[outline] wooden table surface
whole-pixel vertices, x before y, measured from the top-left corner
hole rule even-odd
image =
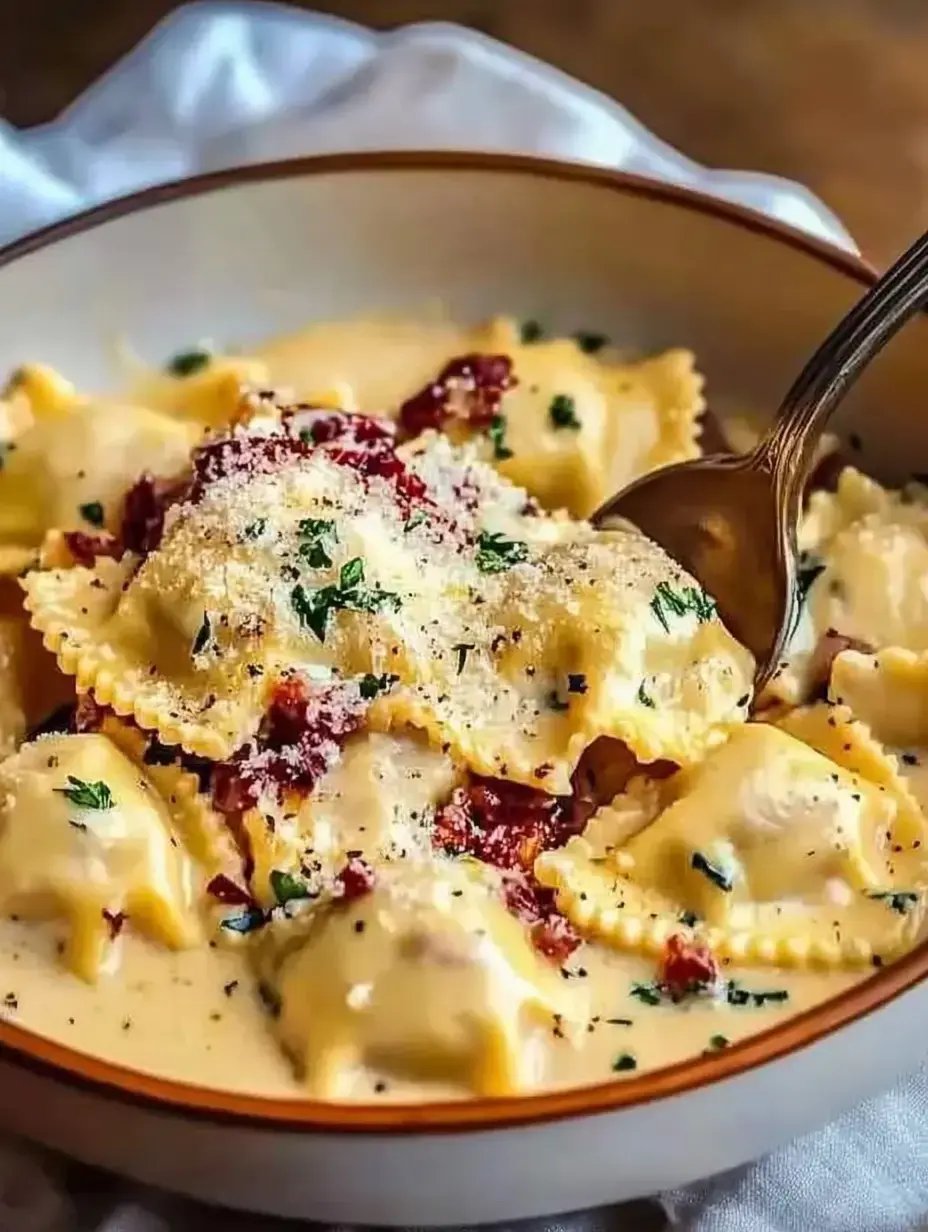
[[[841,215],[869,257],[884,264],[928,223],[928,0],[338,0],[301,5],[380,27],[419,20],[444,19],[471,25],[548,60],[619,99],[666,140],[706,164],[767,170],[804,181]],[[175,6],[172,0],[0,0],[0,115],[23,127],[50,119]],[[620,1228],[644,1232],[660,1224],[637,1204]]]
[[[659,134],[694,157],[711,165],[762,169],[803,180],[843,217],[869,257],[883,264],[928,222],[928,0],[336,0],[305,5],[378,26],[439,18],[473,25],[550,61],[620,99]],[[144,35],[159,18],[176,6],[173,0],[0,0],[0,113],[19,126],[47,120]]]

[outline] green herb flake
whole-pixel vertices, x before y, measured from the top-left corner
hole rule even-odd
[[[652,697],[647,693],[645,681],[642,679],[637,695],[637,699],[639,703],[649,708],[655,708],[655,703]]]
[[[629,1072],[637,1069],[637,1060],[633,1054],[629,1053],[622,1053],[614,1060],[611,1067],[613,1072]]]
[[[707,1055],[719,1052],[728,1047],[730,1043],[729,1039],[723,1034],[715,1034],[710,1037],[707,1048],[704,1051],[704,1055]]]
[[[602,350],[609,342],[608,336],[601,333],[581,330],[575,332],[573,336],[580,350],[586,354],[595,354]]]
[[[733,887],[731,875],[700,852],[696,851],[692,855],[690,863],[692,868],[705,876],[715,885],[724,892],[731,892]]]
[[[206,650],[210,643],[212,638],[212,631],[209,614],[204,612],[202,623],[197,633],[192,646],[192,654],[197,655],[202,653]]]
[[[475,648],[475,644],[463,643],[459,643],[452,646],[452,650],[457,653],[457,665],[456,674],[460,676],[466,664],[468,653]]]
[[[682,617],[689,613],[695,614],[698,623],[706,623],[716,615],[716,603],[699,587],[683,587],[677,591],[668,581],[659,582],[650,603],[651,610],[665,631],[670,632],[669,616]]]
[[[279,906],[284,906],[289,902],[310,897],[309,888],[302,879],[282,870],[274,869],[269,873],[269,880],[272,891]]]
[[[569,702],[562,700],[556,690],[552,690],[546,697],[546,703],[549,709],[559,712],[563,712],[569,710]]]
[[[478,537],[476,563],[479,570],[484,573],[499,573],[527,560],[529,555],[528,543],[516,540],[507,540],[502,533],[482,531]]]
[[[636,982],[631,987],[630,994],[644,1004],[651,1006],[656,1006],[660,1004],[662,1000],[662,994],[660,986],[655,982],[646,983]]]
[[[919,893],[912,891],[867,891],[867,897],[873,900],[884,902],[891,910],[901,915],[905,915],[915,907],[919,900]]]
[[[544,336],[544,329],[537,320],[529,319],[522,322],[520,328],[520,339],[523,344],[532,344],[537,342]]]
[[[379,693],[388,691],[399,678],[398,676],[384,673],[381,677],[370,673],[366,673],[359,681],[359,690],[361,697],[365,700],[373,700]]]
[[[491,420],[486,433],[493,446],[493,460],[505,460],[513,456],[513,450],[506,445],[507,419],[501,414],[495,414]]]
[[[364,586],[364,561],[360,558],[354,558],[341,567],[338,585],[330,585],[308,592],[298,583],[291,592],[291,603],[302,627],[310,630],[324,643],[330,612],[342,610],[373,613],[388,609],[396,610],[402,605],[398,594],[382,590],[379,586],[369,587]]]
[[[79,507],[79,511],[82,518],[95,527],[99,528],[104,525],[105,518],[104,507],[100,502],[96,501],[82,504]]]
[[[239,934],[247,934],[266,925],[268,921],[268,917],[264,911],[257,907],[253,907],[236,914],[224,917],[221,922],[221,927],[227,931]]]
[[[575,399],[571,396],[563,394],[559,394],[554,396],[549,406],[549,419],[553,428],[557,430],[578,430],[583,426],[577,415]]]
[[[103,781],[96,781],[88,782],[68,774],[67,778],[68,786],[54,789],[58,793],[64,795],[68,801],[77,807],[90,810],[106,811],[114,808],[114,800],[108,784]]]
[[[745,989],[736,980],[729,980],[726,989],[726,999],[728,1004],[735,1007],[751,1006],[759,1008],[767,1004],[786,1003],[789,999],[789,995],[787,990],[778,989],[774,990],[753,990]]]
[[[413,512],[404,524],[404,533],[408,533],[420,526],[429,522],[429,514],[424,510],[420,509]]]
[[[212,355],[207,351],[201,348],[196,348],[176,353],[168,362],[166,367],[169,374],[178,378],[183,378],[191,376],[207,367],[212,361]]]
[[[698,922],[698,917],[694,912],[688,911],[681,911],[678,917],[679,922],[688,927],[693,928]]]
[[[585,694],[588,690],[587,677],[581,673],[572,673],[567,676],[568,685],[567,689],[568,693],[577,694]]]
[[[259,538],[265,531],[267,524],[267,518],[261,517],[247,524],[244,529],[244,535],[246,539],[255,540]]]
[[[298,525],[298,533],[303,540],[299,548],[300,556],[310,568],[330,568],[333,562],[330,552],[333,546],[338,542],[335,522],[331,520],[308,518],[300,521]]]

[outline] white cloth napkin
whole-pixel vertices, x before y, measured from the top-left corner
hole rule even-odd
[[[0,121],[0,243],[100,202],[155,182],[240,163],[325,151],[372,148],[451,147],[529,151],[631,170],[686,184],[746,204],[851,249],[855,244],[837,219],[806,189],[773,176],[705,169],[659,141],[619,105],[552,68],[482,35],[445,24],[417,25],[386,34],[276,5],[195,3],[177,12],[58,119],[42,128],[21,132]],[[928,1077],[921,1075],[822,1131],[754,1165],[662,1200],[675,1225],[696,1232],[901,1232],[928,1227]],[[275,1220],[221,1213],[119,1182],[9,1143],[0,1145],[0,1232],[271,1232],[284,1226]],[[634,1232],[645,1223],[618,1206],[534,1227],[542,1232]]]

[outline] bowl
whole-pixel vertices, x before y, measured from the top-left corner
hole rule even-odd
[[[543,320],[552,332],[596,327],[636,352],[683,344],[694,349],[707,378],[710,405],[719,416],[769,413],[806,356],[875,275],[862,261],[745,210],[688,191],[608,171],[503,155],[404,153],[322,157],[228,171],[142,192],[22,240],[0,253],[0,296],[7,307],[0,345],[0,372],[32,357],[54,364],[80,384],[100,387],[112,379],[112,339],[121,335],[143,354],[160,357],[205,336],[241,344],[319,319],[390,309],[414,312],[437,300],[462,321],[503,313]],[[621,1082],[519,1098],[405,1106],[337,1105],[218,1092],[126,1070],[0,1021],[0,1119],[5,1127],[95,1165],[212,1202],[335,1223],[460,1225],[551,1214],[652,1193],[738,1165],[826,1121],[924,1060],[928,949],[922,946],[839,997],[714,1056],[692,1060]],[[928,323],[918,319],[868,371],[840,413],[836,429],[857,461],[883,480],[899,481],[928,459],[928,418],[919,413],[928,375]]]

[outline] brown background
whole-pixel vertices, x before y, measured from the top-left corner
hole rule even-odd
[[[620,99],[656,132],[692,156],[711,165],[756,168],[797,178],[812,187],[842,216],[869,256],[883,264],[928,224],[928,0],[338,0],[304,5],[377,26],[440,18],[472,25],[548,60]],[[22,126],[47,121],[175,6],[172,0],[0,0],[0,114]],[[645,1232],[663,1222],[639,1203],[618,1225],[629,1232]]]
[[[438,17],[470,24],[543,57],[622,100],[659,134],[709,165],[761,168],[805,181],[842,215],[868,255],[883,264],[928,222],[928,0],[337,0],[305,5],[378,26]],[[0,0],[0,113],[21,126],[49,119],[174,6],[171,0]]]

